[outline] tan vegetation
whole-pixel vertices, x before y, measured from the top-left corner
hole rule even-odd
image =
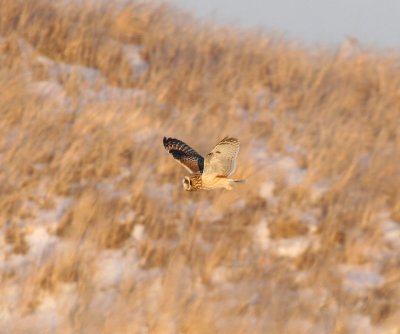
[[[110,5],[94,1],[0,0],[0,303],[0,333],[396,333],[400,333],[400,81],[399,54],[386,52],[378,53],[355,46],[334,51],[318,49],[309,50],[269,35],[203,24],[167,5],[141,2],[123,2]],[[242,142],[237,176],[248,180],[233,191],[185,193],[180,182],[185,172],[176,165],[161,146],[163,135],[182,138],[203,154],[224,135],[237,136]],[[136,52],[144,61],[132,58]]]

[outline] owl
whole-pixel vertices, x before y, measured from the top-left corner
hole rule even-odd
[[[206,157],[204,158],[192,148],[183,142],[177,139],[163,137],[163,143],[165,148],[168,153],[172,155],[175,160],[188,170],[191,174],[185,177],[182,182],[185,190],[190,191],[194,191],[199,189],[210,190],[220,188],[224,188],[228,190],[232,190],[232,184],[244,182],[244,180],[238,180],[230,179],[229,176],[233,174],[236,168],[236,161],[238,154],[240,145],[238,139],[230,137],[226,137],[220,141]]]

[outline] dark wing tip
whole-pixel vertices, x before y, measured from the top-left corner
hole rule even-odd
[[[185,153],[179,150],[171,149],[169,152],[174,158],[178,160],[184,157],[185,157]]]
[[[163,142],[164,148],[168,151],[167,145],[168,147],[168,142],[170,138],[164,137],[163,138]]]

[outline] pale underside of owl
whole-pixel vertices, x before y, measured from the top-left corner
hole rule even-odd
[[[224,188],[228,190],[232,190],[232,185],[241,182],[245,180],[236,180],[228,178],[236,171],[236,161],[239,151],[240,144],[237,138],[226,137],[219,142],[210,153],[206,155],[205,159],[192,148],[185,143],[177,139],[164,137],[163,142],[165,149],[172,155],[175,160],[188,170],[191,174],[183,179],[183,185],[185,190],[190,191],[194,191],[200,189],[208,190],[220,188]]]

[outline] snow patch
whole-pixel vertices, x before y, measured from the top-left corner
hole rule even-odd
[[[138,241],[143,240],[145,232],[144,229],[145,229],[144,225],[140,224],[136,224],[133,229],[132,233],[132,237],[136,240]]]
[[[227,282],[229,274],[229,270],[226,268],[222,266],[218,267],[216,267],[211,274],[211,281],[215,284],[221,284]]]
[[[106,85],[102,87],[94,89],[89,89],[83,93],[84,102],[89,102],[94,101],[97,103],[101,102],[120,101],[125,101],[129,102],[134,100],[138,98],[138,97],[142,97],[146,96],[145,92],[141,89],[129,88],[119,88]]]
[[[290,156],[281,154],[281,153],[272,152],[268,154],[268,150],[266,144],[259,140],[253,143],[251,151],[251,156],[260,166],[269,179],[261,184],[259,195],[266,200],[271,200],[274,198],[273,194],[275,189],[277,180],[283,175],[284,178],[288,186],[296,186],[300,184],[304,181],[307,172],[306,169],[299,167],[295,159]],[[297,151],[301,149],[296,149]]]
[[[203,206],[205,207],[201,210],[199,210],[196,212],[201,220],[207,221],[210,222],[216,222],[222,220],[224,216],[223,212],[218,211],[210,204],[211,205]]]
[[[159,129],[151,128],[145,128],[134,133],[133,136],[134,141],[138,143],[144,144],[148,143],[152,145],[153,145],[154,142],[156,138],[159,134]]]
[[[346,326],[349,332],[349,333],[360,334],[374,334],[383,333],[372,326],[371,320],[368,316],[359,314],[352,314],[347,320],[347,326]]]
[[[140,54],[140,46],[134,45],[129,45],[129,44],[123,46],[123,52],[129,63],[132,69],[134,78],[136,79],[143,73],[148,70],[148,65],[146,61],[144,61]]]
[[[283,257],[293,258],[297,257],[301,255],[310,247],[312,242],[312,238],[308,236],[299,236],[301,237],[286,238],[284,239],[274,240],[271,247],[274,254]]]
[[[309,232],[314,233],[317,231],[319,224],[320,226],[320,222],[317,218],[316,215],[319,211],[316,209],[311,210],[307,211],[297,210],[299,209],[295,209],[291,211],[296,217],[306,224],[309,231]]]
[[[323,194],[328,190],[329,190],[330,184],[330,183],[326,181],[324,182],[318,182],[318,183],[313,185],[309,188],[310,192],[310,198],[311,202],[315,203],[316,201],[320,199]]]
[[[57,82],[51,81],[38,81],[31,84],[30,90],[37,95],[44,98],[49,99],[61,105],[67,105],[70,101],[62,85]]]
[[[44,227],[38,227],[33,230],[33,232],[26,236],[26,240],[29,245],[29,255],[36,258],[40,258],[48,254],[55,246],[58,240],[58,238],[54,236],[50,235]]]
[[[37,216],[34,220],[33,223],[38,226],[43,227],[45,225],[51,229],[54,229],[59,222],[63,216],[66,210],[72,205],[73,201],[72,197],[57,197],[54,202],[54,208],[50,209],[38,209],[36,205],[32,210],[38,212]],[[42,194],[38,194],[39,197]],[[45,190],[42,191],[45,192]]]
[[[391,244],[393,245],[400,246],[400,223],[397,222],[392,220],[388,220],[382,223],[382,232],[385,240]]]
[[[377,288],[383,285],[385,280],[383,276],[376,272],[370,270],[366,268],[358,266],[347,265],[343,265],[339,267],[343,275],[343,287],[347,292],[354,293],[362,293],[366,290],[369,289]]]
[[[263,218],[255,227],[253,232],[253,236],[255,243],[259,248],[263,250],[268,250],[272,254],[283,257],[294,258],[301,255],[310,247],[319,247],[318,240],[312,236],[302,236],[289,238],[275,239],[270,239],[270,232],[267,220]]]
[[[95,277],[96,284],[100,287],[111,287],[119,285],[122,279],[124,272],[124,268],[122,256],[121,252],[113,251],[106,251],[108,252],[103,252],[97,261],[97,269]]]
[[[60,309],[64,312],[68,313],[72,311],[77,304],[79,300],[77,290],[77,285],[74,283],[66,283],[61,285],[60,286],[57,295],[57,304]]]
[[[267,220],[263,219],[255,226],[254,235],[255,243],[263,250],[267,250],[270,246],[271,242],[270,235],[270,229],[269,231]]]
[[[267,181],[263,183],[262,184],[260,189],[260,193],[259,193],[261,197],[268,201],[268,200],[272,200],[274,197],[275,183],[271,181]]]
[[[303,181],[306,174],[306,170],[299,167],[298,168],[296,161],[292,158],[287,156],[285,157],[279,158],[276,160],[276,167],[284,172],[286,179],[286,180],[291,186],[299,184]]]
[[[141,271],[138,266],[137,256],[134,250],[127,251],[125,253],[119,250],[108,250],[102,252],[98,257],[96,264],[95,283],[100,289],[116,288],[120,285],[124,277],[137,277],[138,271]]]

